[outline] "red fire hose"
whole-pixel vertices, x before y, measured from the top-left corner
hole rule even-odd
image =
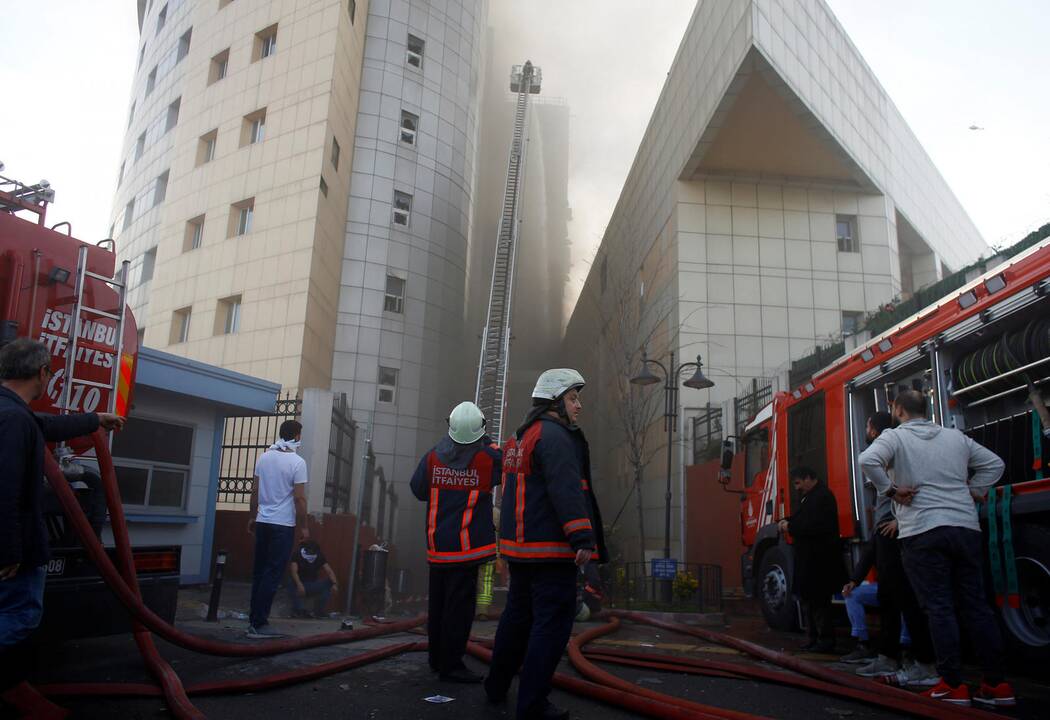
[[[974,720],[990,720],[998,715],[980,710],[951,705],[901,689],[830,669],[815,663],[772,650],[745,640],[703,628],[658,620],[638,613],[611,610],[606,613],[609,617],[620,618],[700,638],[706,641],[733,648],[757,658],[837,686],[853,689],[870,696],[867,701],[893,709],[904,710],[913,714],[938,720],[953,720],[957,718],[970,718]],[[803,683],[794,683],[805,688]]]

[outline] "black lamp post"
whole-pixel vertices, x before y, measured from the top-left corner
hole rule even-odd
[[[646,386],[664,381],[664,422],[667,433],[667,457],[665,503],[665,535],[663,553],[663,558],[671,558],[670,541],[672,483],[672,455],[673,435],[677,428],[678,406],[678,379],[684,370],[695,368],[693,375],[681,384],[692,389],[709,389],[715,384],[703,374],[701,356],[697,355],[696,362],[683,363],[676,367],[674,363],[674,351],[670,353],[668,366],[663,365],[660,361],[648,358],[643,348],[642,365],[640,372],[629,380],[632,384]],[[662,585],[663,602],[670,603],[672,599],[672,582],[666,579]],[[660,368],[663,374],[663,379],[649,370],[649,364]]]

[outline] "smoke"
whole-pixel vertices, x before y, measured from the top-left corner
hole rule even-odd
[[[646,3],[617,0],[492,0],[489,20],[495,31],[494,59],[497,73],[530,59],[543,70],[543,96],[564,98],[571,108],[569,191],[573,217],[568,229],[572,244],[570,286],[566,294],[567,312],[571,310],[618,197],[696,2],[692,0],[662,0]],[[487,148],[482,148],[482,162],[487,162]],[[497,162],[506,162],[501,152]]]

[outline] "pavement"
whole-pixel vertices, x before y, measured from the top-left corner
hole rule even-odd
[[[210,718],[288,719],[300,717],[381,720],[498,719],[513,718],[514,688],[506,704],[487,704],[481,687],[441,682],[428,668],[425,653],[408,653],[318,680],[262,693],[193,698],[194,703]],[[644,687],[707,704],[736,709],[765,717],[806,720],[825,718],[875,719],[898,717],[892,713],[816,693],[758,683],[605,665],[607,671]],[[39,682],[150,682],[130,636],[110,636],[41,647],[38,651]],[[220,679],[242,679],[329,661],[411,639],[413,635],[399,635],[260,659],[219,658],[199,655],[157,640],[158,648],[186,683]],[[208,596],[208,588],[188,588],[181,590],[177,624],[188,632],[233,642],[245,642],[246,621],[236,618],[246,610],[248,588],[245,584],[227,583],[223,596],[224,619],[212,624],[202,620]],[[658,629],[625,623],[619,631],[596,641],[591,645],[744,663],[753,662],[736,651]],[[796,653],[801,636],[770,630],[748,602],[728,606],[722,631],[837,668],[835,656]],[[63,698],[59,701],[78,718],[170,718],[163,699]],[[1026,674],[1013,676],[1022,703],[1010,717],[1050,718],[1050,683],[1045,668],[1021,668]],[[570,710],[573,718],[611,720],[637,717],[627,711],[555,690],[550,700]],[[289,619],[283,596],[274,611],[274,626],[291,635],[304,636],[338,629],[342,615],[320,620]],[[490,639],[495,633],[495,621],[477,621],[473,634]],[[453,699],[445,704],[431,704],[424,699],[438,694]],[[467,665],[484,674],[485,665],[468,657]],[[558,670],[577,677],[566,659]],[[575,627],[579,631],[595,625],[586,622]],[[848,641],[842,643],[843,653],[849,649]]]

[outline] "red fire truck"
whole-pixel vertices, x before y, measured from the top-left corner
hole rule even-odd
[[[799,501],[788,480],[788,468],[799,463],[815,468],[837,497],[841,532],[855,558],[859,542],[871,535],[874,496],[858,467],[858,456],[865,446],[865,421],[875,411],[886,410],[901,388],[922,390],[928,398],[928,416],[936,423],[958,429],[997,453],[1006,462],[1006,470],[994,493],[996,501],[980,508],[989,549],[989,587],[995,587],[1006,634],[1019,650],[1050,657],[1050,481],[1047,466],[1050,456],[1039,417],[1028,397],[1033,385],[1044,399],[1050,391],[1050,240],[1044,240],[845,355],[789,393],[780,393],[744,427],[742,457],[732,464],[742,490],[741,515],[744,584],[759,598],[768,625],[782,630],[796,626],[798,615],[790,590],[794,557],[790,543],[777,533],[776,522],[791,514]],[[728,452],[722,467],[728,467],[732,457]]]
[[[49,413],[105,411],[127,416],[130,409],[138,346],[136,322],[125,302],[129,263],[117,264],[113,240],[105,240],[93,245],[75,239],[68,222],[46,227],[47,209],[55,194],[45,180],[31,186],[0,175],[0,346],[19,337],[31,337],[45,343],[51,352],[53,375],[44,395],[32,406],[36,412]],[[46,514],[53,555],[48,567],[47,600],[42,632],[66,637],[117,631],[127,627],[126,616],[91,565],[55,502]],[[92,444],[86,437],[52,449],[97,532],[101,534],[105,520],[105,503],[98,480],[97,467],[86,453]],[[164,615],[173,616],[178,582],[179,547],[135,549],[137,563],[146,576],[142,579],[144,596]],[[63,600],[69,600],[71,612],[62,612]]]

